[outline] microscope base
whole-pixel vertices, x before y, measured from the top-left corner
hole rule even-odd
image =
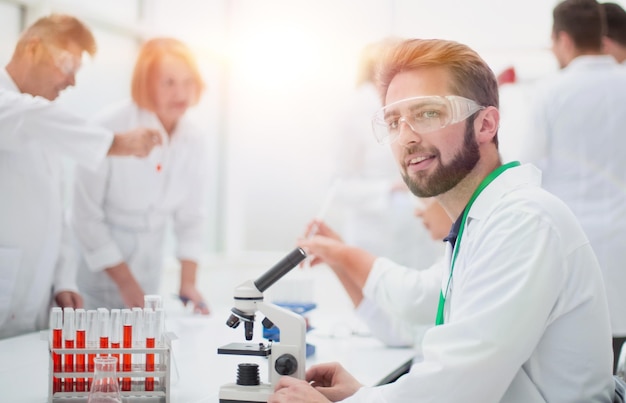
[[[273,392],[273,387],[269,384],[264,384],[248,386],[239,385],[234,383],[226,384],[221,386],[219,394],[219,403],[258,403],[260,402],[265,403]]]

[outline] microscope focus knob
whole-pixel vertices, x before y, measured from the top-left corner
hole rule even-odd
[[[275,369],[278,374],[283,375],[290,375],[296,372],[298,365],[297,359],[293,355],[289,354],[284,354],[276,359],[275,364]]]

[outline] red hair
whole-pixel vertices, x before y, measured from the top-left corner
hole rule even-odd
[[[156,69],[165,56],[174,56],[184,61],[192,72],[195,83],[198,89],[196,97],[192,102],[192,106],[198,103],[205,86],[200,74],[195,58],[190,50],[185,44],[178,40],[173,38],[155,38],[145,42],[140,50],[134,69],[131,84],[131,94],[132,98],[137,105],[142,108],[153,111],[154,109],[154,101],[151,96],[154,92],[154,82],[152,78]]]

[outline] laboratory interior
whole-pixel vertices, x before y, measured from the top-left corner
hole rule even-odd
[[[355,308],[357,304],[336,272],[324,262],[315,265],[298,242],[319,232],[322,221],[345,241],[418,270],[426,270],[445,255],[443,241],[453,221],[446,221],[444,235],[435,235],[425,216],[417,214],[427,203],[407,192],[386,193],[381,184],[388,180],[376,164],[388,164],[394,182],[404,184],[387,146],[377,144],[370,123],[372,115],[355,108],[364,49],[374,43],[412,38],[453,40],[469,46],[485,60],[498,79],[500,98],[499,151],[503,162],[526,159],[534,150],[525,140],[532,85],[560,71],[551,43],[553,10],[560,0],[505,1],[501,0],[328,0],[306,1],[280,0],[0,0],[0,64],[7,67],[24,30],[41,18],[54,14],[70,15],[82,21],[93,35],[97,48],[93,55],[83,53],[73,82],[51,102],[94,125],[105,121],[109,107],[131,100],[131,82],[142,45],[153,38],[175,38],[191,53],[204,89],[184,117],[202,137],[202,147],[188,151],[200,156],[201,181],[177,184],[155,201],[164,211],[183,190],[203,220],[193,228],[195,241],[201,240],[192,271],[196,289],[183,296],[184,261],[179,256],[189,234],[174,207],[162,216],[162,239],[143,256],[163,268],[153,271],[144,305],[106,306],[107,291],[81,254],[85,237],[97,236],[88,225],[81,226],[81,214],[88,216],[99,179],[128,188],[127,195],[149,198],[149,182],[133,183],[115,175],[128,157],[107,157],[108,177],[90,176],[73,159],[62,157],[61,210],[75,258],[57,264],[76,265],[79,294],[86,286],[83,309],[53,309],[59,304],[50,300],[46,326],[0,339],[0,400],[21,403],[100,401],[108,395],[120,402],[266,402],[281,374],[303,379],[306,369],[320,363],[339,362],[366,387],[395,382],[420,355],[419,342],[384,337],[394,329],[373,330]],[[167,173],[167,148],[176,146],[166,134],[146,158],[155,176]],[[97,336],[87,334],[87,346],[75,344],[69,334],[93,325],[108,344],[98,344]],[[132,343],[126,345],[126,323],[143,323]],[[112,184],[100,203],[121,201]],[[382,228],[381,220],[402,222],[406,228]],[[130,210],[143,202],[130,201],[117,207]],[[360,129],[357,137],[345,139],[343,131]],[[267,321],[279,334],[266,334]],[[107,129],[120,130],[109,118]],[[109,220],[123,220],[125,212],[121,212]],[[96,356],[96,370],[86,368]],[[106,356],[118,358],[107,366]],[[81,270],[94,276],[82,279]],[[0,271],[9,260],[0,261]],[[626,8],[625,0],[614,1]]]

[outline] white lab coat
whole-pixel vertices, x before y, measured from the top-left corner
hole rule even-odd
[[[532,116],[534,122],[529,143],[537,147],[536,156],[533,160],[542,171],[544,188],[552,192],[566,202],[577,216],[590,240],[602,268],[607,291],[613,334],[617,336],[626,336],[626,266],[623,253],[626,235],[626,70],[610,56],[582,56],[575,59],[562,71],[544,82],[538,88]]]
[[[41,98],[18,94],[18,88],[3,69],[0,74],[0,174],[0,339],[33,331],[47,327],[52,294],[65,290],[77,291],[75,280],[75,268],[70,259],[69,237],[63,221],[62,177],[61,156],[68,157],[81,164],[93,168],[104,159],[113,139],[113,133],[109,130],[95,126],[64,110],[59,106]]]
[[[469,213],[446,302],[445,324],[431,328],[424,336],[422,361],[414,363],[409,372],[394,383],[379,387],[364,387],[344,402],[431,402],[532,403],[536,402],[569,403],[612,402],[614,391],[609,315],[600,269],[589,242],[572,213],[562,202],[540,188],[540,173],[533,165],[523,165],[504,172],[489,185],[475,201]],[[407,287],[406,277],[393,265],[380,260],[370,274],[375,282],[370,294],[382,305],[396,303],[395,310],[405,311],[405,317],[418,322],[426,318],[434,318],[432,303],[421,305],[404,302],[411,293],[419,298],[426,288],[435,288],[427,299],[432,299],[448,282],[448,264],[436,288],[430,280],[426,283],[411,281]],[[446,254],[448,263],[452,252],[448,249]]]
[[[347,110],[342,112],[340,117],[336,159],[337,163],[336,175],[340,180],[333,206],[339,207],[342,213],[343,225],[340,232],[345,242],[364,249],[378,256],[388,257],[401,264],[415,268],[428,268],[443,252],[443,243],[432,239],[420,220],[414,216],[415,201],[410,192],[392,192],[391,189],[394,184],[402,181],[400,171],[388,146],[379,145],[374,138],[370,119],[381,106],[379,98],[373,85],[365,84],[358,88]]]
[[[113,308],[125,307],[115,284],[103,270],[122,262],[126,262],[146,294],[159,293],[163,261],[163,252],[165,231],[168,220],[172,220],[176,241],[178,258],[199,261],[205,248],[204,237],[206,221],[207,155],[202,134],[185,116],[180,120],[171,138],[167,136],[155,114],[139,108],[129,101],[117,106],[106,112],[97,120],[105,126],[114,130],[126,130],[139,126],[161,130],[164,146],[155,148],[146,159],[109,157],[98,171],[77,170],[72,222],[82,255],[78,276],[79,289],[84,296],[86,308],[106,307]]]
[[[439,289],[443,267],[443,259],[439,260],[426,270],[417,270],[400,265],[386,258],[378,258],[374,263],[363,290],[364,298],[355,311],[358,317],[367,324],[373,336],[384,342],[387,346],[413,346],[417,353],[421,355],[421,344],[425,331],[434,326],[439,296]],[[377,286],[384,283],[391,285],[383,287]],[[381,279],[384,273],[385,280]]]

